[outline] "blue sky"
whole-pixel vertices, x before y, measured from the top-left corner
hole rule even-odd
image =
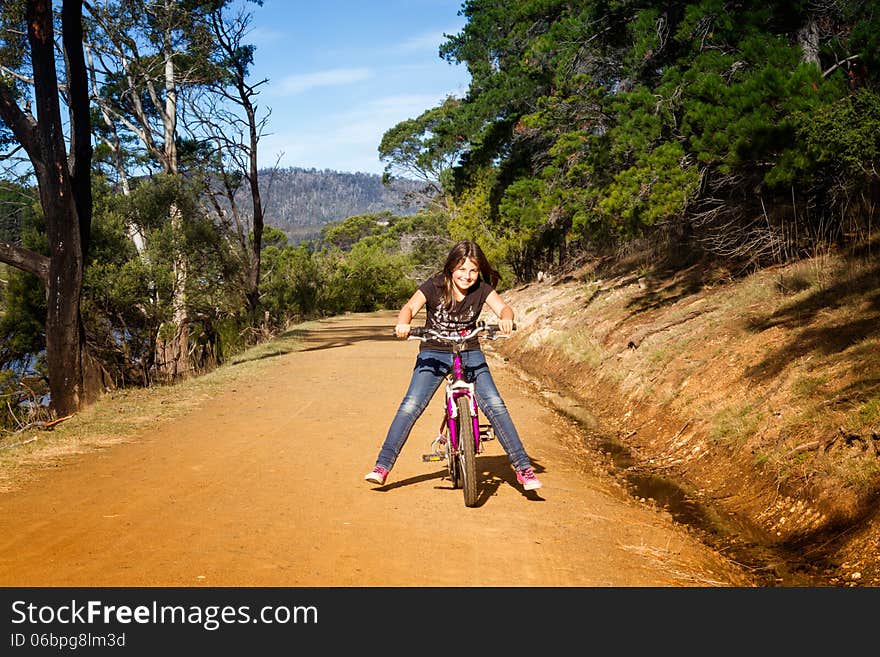
[[[251,80],[270,79],[263,87],[257,103],[272,110],[267,133],[260,141],[259,166],[279,166],[330,169],[343,172],[381,173],[383,169],[377,149],[384,132],[403,120],[416,117],[425,110],[437,106],[448,95],[464,96],[470,79],[465,66],[446,62],[438,56],[439,46],[445,41],[443,34],[458,34],[464,25],[460,0],[307,0],[264,0],[263,6],[249,5],[253,20],[249,41],[257,46]]]

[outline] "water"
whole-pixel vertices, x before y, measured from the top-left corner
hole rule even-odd
[[[10,373],[11,377],[4,386],[4,390],[21,392],[25,390],[19,383],[27,383],[27,379],[35,379],[41,375],[36,369],[38,355],[29,355],[25,358],[4,363],[1,371]],[[51,402],[51,398],[48,391],[35,391],[33,397],[18,402],[16,406],[28,411],[36,407],[48,408]]]

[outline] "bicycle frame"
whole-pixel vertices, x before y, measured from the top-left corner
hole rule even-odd
[[[454,451],[459,448],[459,427],[461,420],[452,423],[448,421],[458,418],[458,411],[457,400],[465,396],[468,402],[475,450],[479,454],[482,448],[480,437],[479,413],[475,395],[474,384],[465,381],[463,367],[460,354],[461,346],[456,343],[453,353],[453,362],[451,370],[447,377],[447,382],[445,387],[446,395],[446,415],[450,444]]]

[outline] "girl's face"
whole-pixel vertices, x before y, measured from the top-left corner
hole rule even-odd
[[[465,258],[452,272],[452,278],[454,286],[463,294],[476,282],[479,276],[479,266],[472,258]]]

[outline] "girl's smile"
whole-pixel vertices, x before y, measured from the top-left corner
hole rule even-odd
[[[471,286],[475,283],[479,276],[479,265],[473,260],[467,257],[452,271],[452,278],[455,289],[456,297],[463,297]]]

